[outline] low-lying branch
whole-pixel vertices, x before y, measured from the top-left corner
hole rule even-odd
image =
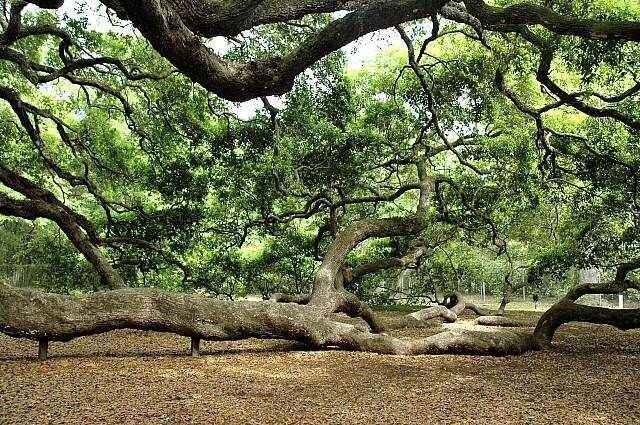
[[[193,294],[170,293],[155,289],[125,289],[94,293],[79,297],[43,293],[32,290],[0,285],[0,331],[11,336],[41,341],[67,341],[81,336],[96,334],[118,329],[132,329],[168,332],[197,339],[218,341],[251,338],[286,339],[301,342],[313,349],[336,347],[342,349],[389,354],[433,354],[456,353],[487,355],[505,355],[518,354],[535,348],[531,335],[509,332],[496,332],[449,331],[419,340],[407,341],[388,335],[364,331],[353,325],[334,321],[319,308],[292,303],[222,301]]]

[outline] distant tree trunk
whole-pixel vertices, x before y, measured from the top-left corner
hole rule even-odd
[[[506,287],[503,291],[503,296],[500,304],[496,314],[499,316],[503,316],[505,313],[506,308],[507,304],[511,301],[512,291],[511,287]]]

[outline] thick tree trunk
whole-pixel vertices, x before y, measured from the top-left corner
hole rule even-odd
[[[337,307],[336,302],[339,298],[335,295],[344,290],[344,275],[343,270],[347,256],[352,249],[365,240],[374,237],[404,236],[413,234],[422,229],[422,221],[414,218],[393,217],[393,218],[362,220],[356,222],[342,230],[331,244],[317,272],[309,304],[323,307],[327,311],[334,311]]]
[[[295,340],[306,344],[311,348],[339,347],[343,349],[390,354],[428,354],[461,353],[485,355],[505,355],[518,354],[535,348],[531,335],[511,332],[488,333],[484,332],[445,332],[421,340],[407,341],[387,335],[363,331],[352,325],[333,321],[319,308],[291,303],[222,301],[188,294],[167,293],[156,289],[125,289],[95,293],[80,297],[57,295],[0,285],[0,331],[12,336],[36,340],[67,341],[80,336],[96,334],[117,329],[134,329],[167,332],[207,340],[237,340],[251,337]]]
[[[503,316],[505,313],[506,308],[507,304],[511,301],[505,296],[504,295],[502,299],[496,314],[498,316]]]
[[[168,293],[154,289],[124,289],[90,294],[83,297],[71,297],[18,289],[0,285],[0,331],[13,336],[45,341],[67,341],[80,336],[100,333],[118,329],[136,329],[175,333],[192,338],[192,353],[197,354],[199,340],[233,340],[253,337],[287,339],[302,342],[313,348],[337,347],[345,349],[393,354],[454,353],[467,353],[500,355],[521,353],[534,347],[532,336],[515,333],[445,332],[422,340],[408,341],[382,334],[385,325],[368,306],[344,288],[344,269],[347,255],[358,244],[371,237],[407,236],[422,231],[429,208],[430,195],[433,191],[434,179],[427,176],[423,164],[417,160],[420,195],[415,217],[401,217],[361,220],[347,227],[339,233],[329,248],[317,273],[313,290],[309,297],[285,298],[279,295],[280,301],[296,301],[292,303],[272,302],[237,302],[223,301],[187,294]],[[404,322],[420,322],[437,316],[449,321],[454,320],[467,306],[461,295],[455,294],[448,298],[448,305],[427,309],[407,316]],[[364,319],[375,333],[359,329],[355,326],[331,320],[331,316],[336,311]],[[34,193],[35,201],[53,202]],[[87,237],[91,243],[91,234],[86,233]]]

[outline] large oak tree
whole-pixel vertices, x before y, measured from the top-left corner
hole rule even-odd
[[[0,97],[11,111],[17,137],[26,137],[42,169],[67,187],[83,189],[103,211],[105,225],[101,227],[51,189],[40,183],[47,178],[13,168],[10,158],[1,157],[0,182],[8,189],[0,194],[0,214],[27,219],[45,218],[55,222],[111,290],[75,298],[0,285],[0,330],[10,335],[42,340],[62,340],[122,328],[169,331],[199,339],[225,340],[253,337],[294,339],[315,347],[336,346],[347,349],[400,354],[463,352],[486,354],[518,353],[548,344],[560,323],[581,319],[628,329],[640,325],[640,310],[614,311],[575,304],[582,293],[615,292],[638,286],[628,275],[640,266],[636,260],[622,262],[613,281],[606,285],[577,287],[542,318],[534,334],[511,333],[448,332],[418,341],[404,341],[381,332],[399,323],[384,323],[349,288],[349,283],[360,275],[386,267],[402,267],[424,253],[424,243],[411,245],[401,256],[354,268],[346,267],[348,256],[357,246],[372,238],[409,237],[417,242],[437,221],[465,229],[469,222],[481,223],[495,245],[507,249],[483,196],[475,197],[459,182],[431,167],[441,154],[481,181],[488,173],[468,148],[479,138],[496,137],[485,117],[477,117],[478,133],[451,139],[451,133],[470,124],[451,107],[472,101],[461,91],[447,101],[442,96],[442,85],[455,85],[466,77],[453,74],[439,82],[427,48],[441,38],[456,32],[490,52],[491,85],[534,127],[531,140],[540,153],[540,172],[557,181],[571,174],[562,160],[574,163],[575,151],[566,150],[557,140],[582,138],[559,131],[552,115],[567,109],[617,126],[632,138],[640,128],[637,108],[629,107],[639,90],[639,83],[631,81],[633,59],[604,60],[619,81],[610,84],[570,54],[583,51],[585,57],[604,56],[601,45],[622,55],[636,54],[640,33],[638,10],[604,10],[604,17],[580,8],[582,2],[565,1],[551,8],[547,2],[529,3],[466,1],[325,1],[313,2],[149,0],[131,1],[101,1],[111,14],[132,25],[168,64],[151,54],[143,72],[143,62],[126,59],[127,47],[104,49],[103,40],[90,38],[72,23],[64,25],[44,14],[28,15],[28,3],[44,9],[59,9],[64,1],[3,2],[4,16],[0,16],[0,59],[9,76],[2,78]],[[191,271],[167,249],[123,227],[117,216],[131,214],[153,221],[155,217],[141,207],[104,195],[118,192],[95,182],[97,177],[126,180],[94,151],[91,136],[69,122],[73,112],[41,106],[53,81],[82,89],[87,104],[115,111],[151,161],[163,149],[149,144],[157,128],[143,125],[136,111],[139,100],[155,103],[142,86],[160,85],[176,72],[220,98],[237,102],[261,97],[270,116],[271,132],[280,135],[278,111],[266,97],[288,93],[301,75],[328,56],[362,36],[386,28],[394,28],[408,50],[405,71],[412,75],[419,128],[411,142],[405,137],[402,155],[388,155],[378,166],[401,178],[392,191],[353,196],[322,193],[303,193],[304,208],[274,211],[271,205],[262,205],[261,217],[244,224],[243,229],[327,214],[328,220],[318,238],[331,234],[308,297],[277,296],[275,302],[230,302],[152,289],[129,289],[106,253],[135,249],[154,253],[180,268],[186,281]],[[258,50],[255,54],[221,55],[207,45],[211,37],[225,37],[232,43],[260,39],[262,29],[280,25],[300,28],[277,54]],[[400,320],[402,326],[436,317],[452,320],[466,307],[484,313],[454,293],[439,306],[419,311]],[[369,208],[367,216],[340,221],[336,213],[354,205],[363,206],[392,202],[408,193],[416,194],[410,211],[377,214]],[[581,84],[557,80],[554,71],[560,60],[575,65]],[[335,321],[331,315],[340,312],[366,320],[369,330]],[[534,96],[521,82],[532,76],[543,94]],[[408,27],[430,27],[418,44]],[[182,122],[165,117],[179,137]],[[187,187],[177,202],[188,210]],[[457,217],[452,203],[468,215]],[[287,195],[275,178],[276,188]],[[534,65],[533,75],[525,66]]]

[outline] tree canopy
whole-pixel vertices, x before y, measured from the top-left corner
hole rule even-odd
[[[585,318],[626,328],[640,324],[640,313],[592,310],[575,302],[586,293],[617,293],[639,286],[632,273],[640,267],[640,132],[640,49],[640,5],[626,1],[388,1],[233,1],[158,0],[82,2],[42,1],[0,1],[0,210],[0,263],[45,264],[47,272],[37,285],[48,292],[88,294],[83,299],[44,294],[40,306],[27,301],[34,293],[3,286],[0,331],[25,337],[24,327],[39,329],[34,337],[64,339],[119,327],[147,327],[211,339],[269,335],[300,340],[313,345],[398,353],[456,349],[484,352],[524,351],[535,344],[516,333],[504,344],[476,334],[447,336],[435,342],[408,343],[379,333],[392,325],[377,319],[365,301],[386,302],[385,282],[402,270],[412,269],[418,278],[407,297],[428,298],[437,305],[400,323],[438,316],[454,320],[464,307],[485,314],[461,296],[483,281],[504,296],[500,314],[515,292],[523,287],[542,293],[558,288],[569,293],[540,323],[535,343],[549,342],[560,323]],[[388,45],[373,62],[356,70],[347,66],[349,44],[384,29]],[[92,317],[71,330],[56,324],[54,303]],[[277,303],[234,304],[172,293],[196,291],[231,300],[256,293]],[[345,329],[326,316],[334,311],[365,319],[370,330]],[[568,272],[591,267],[601,268],[605,281],[576,284]],[[170,314],[135,310],[140,299],[178,305]],[[30,326],[12,321],[27,308]],[[192,309],[198,313],[194,323],[182,317]],[[233,325],[220,319],[235,314],[239,318]]]

